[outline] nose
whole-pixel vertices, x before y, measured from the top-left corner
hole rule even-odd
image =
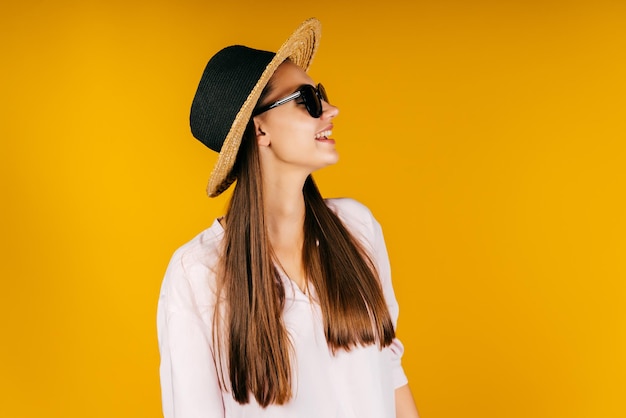
[[[332,119],[338,115],[339,113],[339,108],[326,102],[327,101],[322,101],[322,107],[323,109],[321,117],[325,119]]]

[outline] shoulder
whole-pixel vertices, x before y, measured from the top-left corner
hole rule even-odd
[[[179,265],[188,273],[197,266],[210,266],[217,261],[220,245],[223,239],[224,232],[219,222],[215,221],[213,225],[200,233],[176,250],[173,255],[170,264]]]
[[[370,241],[373,233],[378,226],[378,223],[369,208],[359,201],[349,198],[333,198],[324,200],[327,205],[340,219],[351,232]]]
[[[215,221],[213,225],[199,234],[176,250],[173,254],[169,262],[162,285],[162,296],[169,294],[170,296],[174,295],[183,296],[184,294],[193,295],[193,301],[190,297],[186,302],[196,305],[207,305],[212,303],[215,286],[215,272],[218,264],[224,232],[219,222]],[[170,310],[177,304],[170,303]]]
[[[368,223],[373,221],[374,217],[369,208],[357,200],[350,198],[331,198],[325,200],[326,205],[342,219],[342,221],[357,222],[364,222]]]
[[[371,216],[371,212],[367,206],[360,202],[354,199],[350,198],[329,198],[324,200],[329,208],[339,215],[342,214],[350,216],[350,214],[358,216]]]

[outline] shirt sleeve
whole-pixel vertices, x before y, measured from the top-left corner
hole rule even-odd
[[[187,270],[183,262],[183,251],[179,250],[172,257],[163,281],[157,309],[157,327],[161,362],[160,367],[163,413],[165,418],[193,418],[224,417],[224,407],[211,343],[212,339],[210,321],[203,320],[203,307],[198,306]]]
[[[370,213],[372,224],[373,236],[372,245],[374,260],[378,269],[378,273],[380,278],[384,295],[394,328],[396,329],[399,312],[399,306],[395,296],[391,278],[391,271],[390,264],[382,229],[378,221]],[[390,346],[384,348],[390,352],[392,377],[394,388],[398,388],[407,384],[408,380],[401,364],[401,360],[404,350],[402,343],[398,338],[394,338]]]

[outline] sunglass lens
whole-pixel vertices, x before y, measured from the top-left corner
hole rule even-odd
[[[325,89],[321,83],[317,85],[317,91],[320,98],[330,104],[327,93]]]
[[[322,111],[322,104],[318,96],[314,87],[310,85],[305,85],[302,89],[302,96],[307,110],[312,117],[317,118],[321,117]]]
[[[307,110],[312,117],[318,118],[322,115],[323,111],[323,107],[322,100],[323,100],[329,103],[327,94],[324,88],[321,84],[318,84],[317,88],[310,85],[306,85],[302,86],[301,91],[303,100]]]

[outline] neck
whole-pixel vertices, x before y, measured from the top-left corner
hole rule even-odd
[[[264,202],[266,221],[270,241],[275,248],[287,245],[291,247],[296,246],[300,249],[303,238],[303,230],[305,211],[305,205],[301,187],[297,188],[286,188],[275,185],[273,186],[265,187],[264,194],[267,197]]]
[[[304,240],[304,230],[305,204],[302,189],[303,183],[298,184],[292,183],[290,187],[284,182],[264,185],[264,195],[265,217],[267,227],[268,237],[272,247],[272,251],[276,261],[284,272],[302,291],[306,292],[306,276],[304,266],[302,262],[302,255]]]

